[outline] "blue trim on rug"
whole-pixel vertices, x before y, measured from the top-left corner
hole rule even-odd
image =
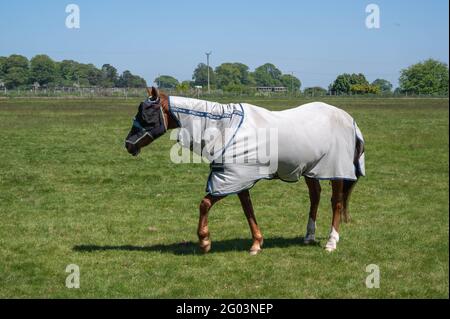
[[[360,158],[357,159],[357,163],[356,165],[354,164],[355,171],[357,178],[362,176],[366,176],[362,174],[362,172],[360,162]],[[358,140],[363,144],[363,148],[365,144],[365,142],[363,138],[359,138],[357,132],[356,128],[357,126],[356,122],[353,118],[353,122],[355,134],[355,141]],[[364,150],[361,155],[364,154]],[[356,145],[355,146],[356,148]]]
[[[290,183],[296,183],[300,181],[300,177],[299,179],[295,181],[291,181],[285,180],[277,176],[271,177],[263,177],[256,179],[250,187],[244,188],[238,191],[227,193],[220,193],[212,194],[211,191],[210,181],[212,173],[212,171],[211,171],[208,178],[206,190],[206,193],[212,196],[218,196],[216,197],[238,194],[243,191],[245,190],[249,190],[255,186],[258,181],[263,180],[269,180],[278,179],[283,182]],[[356,181],[359,179],[353,179],[337,177],[330,177],[328,178],[313,178],[311,179],[322,180],[333,180]],[[304,177],[308,177],[303,175],[302,175]]]
[[[215,120],[219,120],[225,118],[230,118],[235,114],[236,114],[242,117],[244,115],[242,111],[235,110],[231,113],[215,114],[209,113],[211,112],[198,111],[184,108],[176,107],[170,107],[171,111],[180,113],[187,114],[199,117],[203,117]]]
[[[311,179],[322,180],[343,180],[354,181],[358,180],[358,178],[352,179],[352,178],[336,177],[327,177],[321,178],[315,177]]]
[[[241,110],[235,110],[231,113],[225,113],[222,115],[213,114],[208,112],[191,110],[189,109],[177,107],[173,107],[170,102],[170,95],[168,98],[169,110],[172,114],[175,112],[192,115],[194,116],[203,117],[215,120],[219,120],[225,118],[230,118],[235,114],[241,117],[239,124],[235,131],[233,135],[225,146],[223,147],[221,157],[225,153],[226,149],[234,138],[238,130],[241,126],[243,122],[245,114],[244,110],[241,103],[239,103]],[[181,124],[175,116],[180,128],[182,127]]]
[[[242,115],[241,116],[241,120],[233,135],[228,142],[224,147],[222,150],[222,152],[221,156],[223,156],[226,150],[232,141],[233,141],[238,130],[241,126],[243,122],[245,114],[244,110],[241,103],[239,103],[239,105],[241,108]],[[211,168],[207,183],[206,191],[207,193],[212,195],[212,196],[221,196],[219,195],[213,195],[210,193],[211,188],[210,185],[210,180],[212,172],[212,168]],[[224,169],[225,171],[225,166]]]
[[[259,179],[254,181],[252,185],[250,187],[244,188],[238,191],[227,193],[212,194],[211,191],[211,189],[209,184],[210,182],[208,178],[207,190],[207,194],[210,195],[214,197],[218,197],[232,195],[241,193],[242,191],[249,190],[254,187],[259,180],[264,179],[265,179],[269,180],[273,178],[261,178]]]

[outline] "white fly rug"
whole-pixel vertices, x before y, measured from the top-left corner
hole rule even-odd
[[[236,193],[252,187],[258,180],[278,178],[287,182],[296,182],[302,176],[318,179],[341,179],[356,180],[358,176],[365,175],[364,153],[361,155],[355,166],[354,161],[357,139],[364,143],[362,134],[352,117],[344,111],[333,106],[319,102],[310,103],[294,108],[281,111],[272,111],[246,103],[234,104],[225,104],[181,97],[169,96],[169,109],[181,128],[178,134],[178,140],[181,145],[206,158],[211,162],[211,170],[208,180],[206,190],[209,194],[216,196]]]

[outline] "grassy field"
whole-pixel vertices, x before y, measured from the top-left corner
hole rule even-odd
[[[144,150],[139,157],[133,158],[125,152],[123,141],[137,107],[138,100],[0,100],[0,297],[43,297],[72,298],[89,297],[208,298],[333,298],[449,298],[449,174],[448,99],[323,99],[346,110],[355,118],[365,137],[367,177],[362,179],[355,190],[351,202],[352,222],[343,225],[338,250],[330,255],[323,250],[331,219],[329,200],[331,192],[327,182],[322,182],[323,193],[318,218],[318,235],[322,243],[316,246],[302,246],[309,205],[307,189],[303,181],[293,184],[276,181],[261,181],[252,190],[256,214],[265,238],[265,248],[259,256],[251,257],[247,251],[251,244],[250,233],[236,196],[229,197],[215,206],[210,215],[210,229],[213,241],[211,254],[202,255],[197,248],[196,228],[198,219],[198,205],[203,195],[209,168],[207,164],[172,164],[168,153],[174,142],[165,136]],[[278,110],[302,104],[307,100],[260,99],[251,103]],[[65,285],[67,264],[77,264],[80,268],[80,289],[67,289]],[[365,285],[368,264],[378,264],[381,272],[380,289],[368,289]]]

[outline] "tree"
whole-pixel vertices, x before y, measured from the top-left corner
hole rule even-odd
[[[29,66],[29,62],[27,58],[23,56],[15,54],[12,55],[11,55],[6,59],[5,66],[5,71],[6,73],[9,72],[9,69],[15,67],[16,67],[28,70]]]
[[[350,74],[343,74],[338,76],[334,82],[330,85],[330,91],[334,94],[344,94],[342,93],[349,94],[351,85],[350,80]]]
[[[378,87],[380,92],[384,94],[392,93],[393,85],[388,81],[384,79],[377,79],[371,83],[373,84],[371,85]]]
[[[281,80],[280,80],[282,73],[276,66],[270,63],[267,63],[255,69],[255,71],[253,75],[257,86],[280,86],[281,84]]]
[[[323,96],[327,95],[328,91],[325,89],[321,87],[308,87],[307,89],[306,87],[303,93],[306,96],[313,96],[311,97],[318,96]]]
[[[125,70],[121,75],[118,80],[117,85],[118,87],[137,88],[147,87],[146,86],[146,81],[142,78],[138,76],[134,75],[128,70]]]
[[[254,78],[249,71],[249,67],[242,63],[224,63],[219,66],[215,70],[217,86],[227,92],[241,93],[247,90],[248,87],[255,84]]]
[[[11,88],[28,84],[35,84],[40,86],[52,84],[66,86],[95,86],[112,87],[116,86],[129,87],[146,87],[146,81],[142,78],[133,74],[129,71],[125,71],[119,78],[116,68],[109,64],[104,64],[101,69],[92,64],[85,64],[70,60],[64,60],[60,62],[56,62],[46,55],[35,55],[29,63],[27,58],[20,55],[14,54],[7,57],[0,57],[0,79],[5,83],[6,87]]]
[[[102,67],[102,86],[107,87],[111,87],[115,86],[118,80],[118,73],[116,68],[109,64],[104,64]]]
[[[40,85],[47,85],[50,83],[54,82],[57,77],[57,70],[54,62],[51,58],[46,55],[37,55],[31,59],[30,64],[30,82],[35,83],[36,81]]]
[[[205,63],[200,63],[196,68],[194,71],[192,78],[194,82],[195,85],[202,86],[207,86],[208,82],[208,67]],[[209,67],[210,79],[210,85],[215,85],[216,81],[216,77],[215,73],[211,67]]]
[[[3,77],[6,73],[6,64],[7,58],[2,56],[0,56],[0,79],[3,78]]]
[[[290,74],[283,74],[280,79],[282,86],[286,87],[289,91],[291,91],[295,92],[300,90],[301,86],[301,81],[296,77]]]
[[[191,82],[189,81],[183,81],[176,87],[177,91],[182,93],[185,94],[189,92],[191,88]]]
[[[8,72],[5,76],[5,86],[9,89],[15,88],[19,86],[27,84],[29,82],[28,77],[28,70],[23,68],[14,66],[14,67],[9,67]]]
[[[83,86],[98,86],[102,85],[106,86],[114,86],[109,82],[104,80],[105,75],[103,71],[98,69],[95,65],[91,64],[84,64],[71,60],[64,60],[56,64],[58,72],[57,76],[59,84],[65,86],[71,86],[75,83],[79,84]]]
[[[344,73],[346,74],[339,75],[336,79],[331,85],[330,88],[333,94],[350,94],[351,92],[351,86],[354,85],[369,85],[369,83],[366,79],[364,75],[360,73],[358,74],[352,73],[354,74],[350,74]]]
[[[130,87],[130,84],[132,80],[133,75],[132,74],[129,70],[125,70],[119,77],[117,84],[118,87]]]
[[[219,66],[215,70],[217,78],[217,86],[222,89],[228,86],[243,85],[242,81],[245,75],[241,73],[242,67],[234,63],[224,63]]]
[[[82,77],[87,79],[90,85],[96,86],[100,86],[101,85],[102,77],[102,71],[98,69],[92,64],[82,64],[83,68]]]
[[[433,59],[429,59],[427,60],[413,65],[401,71],[401,75],[399,81],[401,91],[411,94],[448,95],[449,76],[448,71],[449,73],[448,65]]]
[[[147,83],[145,79],[139,76],[135,75],[133,75],[132,80],[130,84],[130,87],[139,88],[143,88],[147,87]]]
[[[374,85],[366,84],[355,84],[350,86],[350,91],[353,94],[378,94],[381,92],[379,87]]]
[[[79,78],[79,76],[77,72],[78,68],[78,64],[76,61],[70,60],[64,60],[58,63],[57,64],[58,72],[60,80],[59,80],[61,85],[66,86],[71,86],[76,82],[78,82]]]
[[[3,60],[2,65],[2,69],[5,86],[10,89],[19,86],[27,84],[29,81],[29,62],[27,58],[20,55],[14,54]]]
[[[233,63],[233,66],[239,69],[240,76],[240,81],[242,85],[246,86],[250,85],[254,85],[255,83],[253,76],[252,77],[249,71],[249,67],[246,65],[242,63]]]
[[[174,89],[178,86],[179,82],[177,79],[171,76],[165,75],[161,75],[154,80],[154,83],[158,83],[157,84],[159,88]]]

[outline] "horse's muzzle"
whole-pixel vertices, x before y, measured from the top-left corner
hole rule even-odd
[[[125,147],[129,154],[131,154],[133,156],[137,156],[140,152],[140,148],[136,147],[137,146],[133,144],[128,142],[125,142]]]

